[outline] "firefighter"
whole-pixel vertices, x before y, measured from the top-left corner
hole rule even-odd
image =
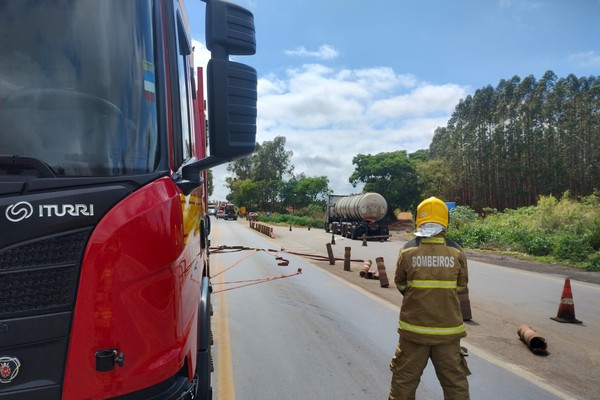
[[[415,239],[407,243],[400,251],[395,276],[396,286],[403,296],[398,329],[400,335],[398,347],[390,364],[392,379],[389,400],[414,399],[421,375],[431,357],[436,374],[443,389],[444,399],[462,400],[469,399],[469,392],[467,376],[471,374],[465,361],[466,349],[461,350],[460,341],[466,334],[457,293],[465,289],[468,281],[467,264],[466,256],[459,245],[445,237],[448,226],[448,209],[445,203],[438,198],[430,197],[420,203],[417,209]]]

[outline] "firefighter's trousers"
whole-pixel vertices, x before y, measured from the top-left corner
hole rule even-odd
[[[467,377],[470,373],[464,358],[461,354],[460,345],[460,339],[441,345],[422,345],[404,340],[400,337],[399,344],[390,365],[392,373],[392,379],[389,400],[414,400],[421,375],[431,357],[436,373],[442,387],[445,400],[469,400],[469,390]]]

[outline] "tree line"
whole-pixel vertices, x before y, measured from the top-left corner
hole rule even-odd
[[[302,208],[316,203],[321,207],[325,205],[325,200],[330,191],[328,178],[324,176],[314,177],[308,177],[303,173],[293,175],[294,167],[290,160],[294,152],[285,149],[286,138],[282,136],[278,136],[271,141],[266,141],[257,145],[255,152],[249,157],[229,163],[226,170],[234,175],[226,178],[226,184],[230,192],[227,199],[250,210],[279,211],[277,210]]]
[[[560,197],[566,192],[575,197],[587,196],[598,190],[600,183],[600,76],[558,78],[551,70],[538,80],[531,75],[522,79],[516,76],[508,80],[501,80],[494,89],[490,84],[458,102],[446,126],[436,129],[430,147],[410,154],[403,150],[374,154],[357,154],[353,159],[354,171],[349,171],[349,182],[355,186],[363,182],[365,191],[379,192],[386,198],[390,210],[413,211],[421,199],[434,196],[479,210],[487,208],[501,210],[536,204],[540,196],[552,195]],[[330,191],[328,177],[308,177],[302,173],[295,175],[291,158],[293,153],[285,149],[285,136],[257,145],[257,150],[250,157],[230,163],[227,170],[234,175],[226,180],[230,191],[229,200],[248,207],[264,210],[295,209],[314,204],[323,205]]]
[[[537,81],[532,75],[522,79],[516,76],[508,80],[501,80],[495,88],[487,85],[459,102],[446,126],[436,129],[430,148],[429,160],[439,160],[451,178],[444,195],[476,209],[488,207],[501,210],[535,204],[541,195],[560,195],[568,191],[572,196],[579,197],[592,194],[600,185],[600,76],[578,77],[572,75],[559,79],[551,70]]]

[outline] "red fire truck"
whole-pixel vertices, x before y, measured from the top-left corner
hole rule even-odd
[[[229,61],[229,55],[253,55],[256,49],[253,15],[239,6],[218,0],[206,0],[206,44],[212,55],[207,67],[208,133],[205,132],[202,72],[194,69],[190,29],[182,0],[0,0],[0,400],[149,399],[211,399],[210,275],[208,253],[209,220],[206,214],[205,169],[251,154],[256,144],[256,70],[246,65]]]

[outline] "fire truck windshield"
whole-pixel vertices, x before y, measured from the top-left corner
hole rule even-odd
[[[47,0],[0,0],[0,156],[17,156],[34,158],[46,164],[56,176],[110,176],[147,173],[154,171],[158,164],[157,111],[155,89],[155,72],[152,21],[152,0]],[[8,173],[0,167],[0,175]]]

